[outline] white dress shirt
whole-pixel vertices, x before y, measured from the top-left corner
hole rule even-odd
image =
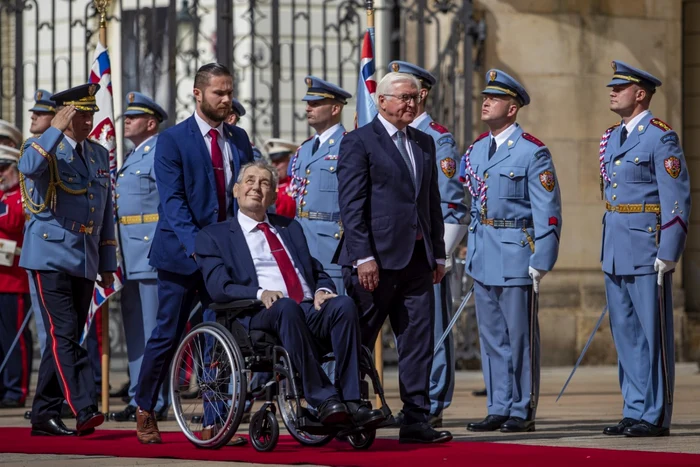
[[[625,126],[626,127],[628,136],[632,134],[637,125],[646,115],[650,113],[650,111],[649,110],[645,110],[636,116],[628,122]]]
[[[255,266],[259,287],[257,294],[257,299],[261,299],[263,291],[281,291],[285,297],[289,297],[286,285],[277,262],[272,252],[264,232],[257,227],[259,222],[244,214],[239,210],[237,214],[237,219],[241,227]],[[311,290],[297,266],[293,266],[301,284],[305,300],[314,299]],[[282,238],[266,216],[264,222],[270,226],[271,232],[275,234],[280,241],[293,264],[294,260]]]
[[[64,133],[64,137],[65,139],[73,149],[77,151],[76,146],[77,148],[78,143],[75,140],[68,136]],[[82,147],[83,153],[83,157],[85,154],[85,150],[84,143],[80,143]]]
[[[219,133],[218,143],[223,155],[223,163],[224,169],[226,190],[230,185],[232,175],[233,177],[231,166],[233,159],[232,151],[230,147],[227,143],[228,139],[224,132],[223,121],[218,127],[213,128],[199,116],[195,110],[194,117],[196,122],[204,139],[210,157],[212,157],[211,147],[212,139],[209,133],[212,128]],[[227,208],[229,207],[232,201],[231,197],[227,195]]]
[[[319,148],[334,134],[341,125],[342,124],[338,123],[329,128],[319,135],[315,135],[315,139],[319,139]]]
[[[398,130],[393,124],[388,121],[380,114],[378,114],[378,118],[385,128],[395,145],[397,145],[397,133],[400,131],[404,134],[404,146],[406,150],[410,160],[412,166],[414,178],[417,176],[415,159],[409,140],[407,133],[405,128],[402,130]]]
[[[501,145],[507,141],[517,129],[519,124],[513,123],[507,128],[496,136],[490,135],[491,139],[490,138],[489,145],[490,145],[492,139],[495,139],[497,151],[501,146]]]

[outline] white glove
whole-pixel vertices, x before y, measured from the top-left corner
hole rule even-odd
[[[656,258],[654,265],[654,270],[658,272],[657,283],[660,287],[662,285],[663,281],[664,274],[673,270],[678,262],[664,260]]]
[[[464,238],[466,234],[468,229],[468,225],[457,224],[453,224],[445,223],[444,226],[444,240],[446,252],[446,256],[451,256],[457,247],[461,242]]]
[[[534,268],[530,266],[529,269],[529,275],[533,282],[533,288],[535,293],[539,293],[539,284],[542,278],[546,275],[547,271],[543,270],[539,270]]]

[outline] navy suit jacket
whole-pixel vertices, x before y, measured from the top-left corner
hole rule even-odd
[[[381,269],[400,270],[407,266],[412,256],[417,234],[422,233],[430,266],[435,270],[437,258],[445,258],[444,228],[439,187],[437,177],[435,146],[432,137],[411,127],[406,128],[407,134],[415,160],[417,185],[415,190],[409,170],[393,141],[376,116],[372,122],[345,135],[340,145],[337,173],[339,188],[340,215],[344,229],[344,234],[339,248],[337,263],[346,266],[351,266],[355,260],[373,256]]]
[[[195,273],[198,265],[191,257],[195,250],[195,238],[200,229],[218,221],[218,204],[214,172],[210,154],[196,121],[193,116],[159,134],[155,155],[154,166],[157,185],[161,200],[158,209],[159,219],[150,253],[150,264],[159,269],[186,275]],[[224,124],[224,131],[232,153],[232,180],[227,189],[227,196],[231,199],[229,216],[237,211],[237,205],[231,194],[232,186],[242,165],[253,161],[253,153],[247,133],[241,128]]]
[[[256,270],[242,228],[235,217],[227,221],[207,226],[200,231],[196,238],[195,250],[198,264],[203,276],[207,290],[213,301],[220,303],[244,299],[256,299],[259,286]],[[311,256],[301,225],[295,220],[272,214],[268,214],[269,221],[277,230],[284,244],[291,254],[293,263],[301,273],[313,294],[320,288],[336,291],[334,282],[324,270],[320,262]]]

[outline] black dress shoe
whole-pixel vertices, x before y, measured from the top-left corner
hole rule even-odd
[[[79,432],[84,432],[92,428],[94,428],[104,423],[105,418],[103,414],[97,410],[96,405],[91,405],[80,410],[76,418],[76,430]]]
[[[485,387],[483,390],[475,391],[472,392],[472,395],[478,397],[485,397],[489,394],[487,394],[487,390]]]
[[[624,435],[630,437],[655,437],[670,436],[670,432],[669,428],[649,423],[643,420],[638,423],[628,427],[624,431]]]
[[[530,432],[535,431],[535,420],[526,420],[522,418],[518,417],[511,417],[501,426],[500,431],[504,433],[511,433]]]
[[[605,427],[602,434],[609,435],[623,435],[625,429],[634,425],[635,425],[641,421],[635,419],[629,418],[623,418],[617,425]]]
[[[352,419],[353,425],[369,429],[373,428],[380,424],[385,418],[383,412],[379,409],[372,409],[363,403],[352,401],[345,402]]]
[[[427,423],[414,423],[416,424],[402,425],[400,429],[399,438],[399,443],[411,443],[428,444],[449,442],[452,438],[452,434],[448,431],[438,431],[434,429]]]
[[[36,424],[32,424],[31,436],[75,436],[78,432],[67,428],[60,418],[55,417],[47,421]]]
[[[325,425],[335,425],[344,423],[348,421],[349,415],[347,408],[342,402],[335,397],[331,397],[321,404],[318,409],[318,417],[321,423]]]
[[[509,418],[508,416],[498,415],[488,415],[486,418],[479,422],[469,423],[467,426],[467,430],[475,432],[484,432],[495,431],[501,428],[501,427]]]
[[[114,421],[119,422],[135,421],[136,419],[135,415],[137,410],[137,406],[127,405],[122,411],[114,412],[110,413],[109,419]]]

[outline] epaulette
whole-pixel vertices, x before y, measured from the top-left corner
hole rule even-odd
[[[613,130],[620,125],[620,122],[618,122],[608,128],[607,129],[606,131],[610,131]]]
[[[545,146],[545,144],[537,138],[532,135],[528,133],[524,133],[523,132],[522,137],[527,140],[539,147],[541,147]]]
[[[657,118],[653,118],[649,123],[664,131],[672,131],[672,128],[667,124],[663,121]]]
[[[434,121],[433,121],[429,123],[430,128],[431,128],[439,133],[443,134],[450,133],[448,129],[440,124]]]

